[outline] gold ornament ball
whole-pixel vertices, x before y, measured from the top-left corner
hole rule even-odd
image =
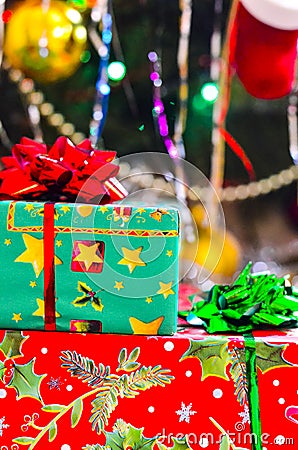
[[[7,25],[4,46],[4,54],[13,68],[22,70],[28,76],[38,82],[45,83],[55,82],[70,76],[75,72],[80,63],[80,57],[86,46],[87,38],[87,32],[82,23],[82,16],[77,10],[58,0],[52,0],[47,8],[39,1],[30,1],[22,2],[21,6],[14,10],[11,18]]]
[[[224,237],[222,230],[211,229],[204,225],[205,213],[204,209],[200,205],[192,208],[192,215],[198,231],[198,240],[195,244],[186,242],[182,242],[180,254],[180,258],[186,260],[193,261],[212,275],[216,280],[216,282],[221,282],[220,280],[232,279],[235,273],[239,268],[242,256],[241,246],[234,236],[230,232],[226,231]]]

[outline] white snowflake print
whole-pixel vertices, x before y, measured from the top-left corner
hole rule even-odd
[[[63,383],[64,382],[60,381],[60,377],[56,378],[51,377],[49,382],[47,383],[49,387],[50,390],[54,389],[59,390],[60,390],[60,388]]]
[[[244,408],[244,412],[242,412],[238,413],[241,418],[242,416],[242,424],[246,424],[246,423],[250,424],[250,417],[248,404],[247,406],[245,403]]]
[[[0,436],[3,436],[3,430],[8,428],[9,426],[9,424],[5,424],[4,421],[5,423],[5,417],[4,415],[1,419],[0,417]]]
[[[190,416],[191,416],[197,413],[197,411],[195,411],[191,410],[192,406],[192,403],[190,403],[187,407],[184,402],[181,402],[181,409],[176,411],[176,414],[180,416],[179,421],[180,422],[184,421],[188,423],[190,422]]]

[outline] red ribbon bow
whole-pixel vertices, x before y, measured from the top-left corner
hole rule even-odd
[[[122,199],[128,194],[122,186],[114,177],[119,173],[119,167],[111,163],[116,156],[116,152],[110,151],[96,150],[92,148],[90,140],[86,139],[76,146],[67,137],[61,136],[56,141],[50,149],[46,144],[40,143],[25,137],[21,138],[20,144],[13,145],[12,156],[3,157],[2,162],[5,167],[0,173],[0,199],[17,199],[68,201],[74,201],[96,203],[107,203]]]

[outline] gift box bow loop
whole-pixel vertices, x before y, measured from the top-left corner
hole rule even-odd
[[[0,174],[1,185],[0,190],[0,197],[8,199],[29,199],[64,200],[73,201],[78,195],[81,202],[89,202],[100,200],[100,204],[123,199],[127,194],[124,188],[115,178],[119,171],[119,166],[113,163],[117,152],[93,149],[90,140],[86,139],[76,146],[66,137],[60,136],[50,148],[46,145],[25,137],[21,139],[19,144],[14,145],[11,156],[2,157],[2,162],[5,168]]]

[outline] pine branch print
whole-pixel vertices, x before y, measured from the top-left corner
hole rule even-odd
[[[96,397],[92,402],[92,415],[89,420],[92,424],[92,429],[97,431],[99,435],[108,423],[111,413],[114,411],[118,404],[118,397],[123,398],[133,398],[139,395],[139,391],[143,391],[159,385],[163,387],[167,384],[169,384],[174,377],[170,375],[168,369],[162,369],[160,365],[153,367],[152,366],[146,367],[144,366],[132,373],[119,376],[118,379],[114,378],[105,380],[99,390]]]
[[[241,406],[248,403],[248,399],[247,397],[248,393],[248,388],[246,374],[246,364],[240,349],[234,349],[230,352],[232,363],[230,369],[230,373],[232,378],[234,382],[235,390],[235,394]]]
[[[90,387],[95,388],[99,386],[107,377],[110,377],[110,366],[104,366],[101,362],[97,367],[93,360],[90,359],[79,354],[75,351],[72,352],[68,350],[62,352],[62,356],[59,358],[64,362],[60,365],[68,370],[67,371],[71,373],[71,375],[79,378],[85,383],[87,383]]]
[[[84,401],[91,396],[95,399],[90,403],[93,407],[91,417],[88,421],[92,423],[92,429],[97,431],[99,435],[108,423],[111,414],[117,406],[119,397],[134,398],[140,392],[155,386],[164,386],[170,383],[173,377],[168,369],[163,369],[160,365],[147,367],[143,366],[138,370],[132,372],[133,368],[130,363],[133,362],[137,368],[141,365],[136,360],[139,354],[139,348],[134,348],[128,358],[121,357],[127,355],[127,350],[123,348],[120,352],[122,356],[117,359],[123,359],[121,370],[128,371],[120,376],[110,372],[110,366],[106,366],[101,363],[97,366],[92,359],[83,356],[74,351],[67,350],[63,351],[60,357],[62,362],[61,366],[65,368],[71,375],[80,379],[90,387],[92,388],[75,399],[67,405],[53,404],[43,405],[42,409],[47,412],[55,415],[49,422],[41,427],[33,427],[39,431],[38,435],[34,437],[20,436],[14,438],[13,443],[20,445],[29,445],[28,450],[33,450],[40,441],[43,436],[48,435],[48,441],[51,442],[55,440],[58,434],[58,428],[57,423],[65,414],[70,413],[71,428],[75,428],[81,419],[84,407]],[[106,446],[102,446],[98,444],[92,445],[87,444],[85,450],[110,450]],[[127,432],[127,427],[124,422],[119,422],[117,432]]]
[[[107,380],[102,387],[100,387],[96,397],[91,403],[93,407],[92,410],[92,414],[89,421],[92,425],[92,430],[96,430],[99,435],[103,431],[108,422],[112,412],[114,411],[118,404],[119,388],[119,376],[118,380]]]

